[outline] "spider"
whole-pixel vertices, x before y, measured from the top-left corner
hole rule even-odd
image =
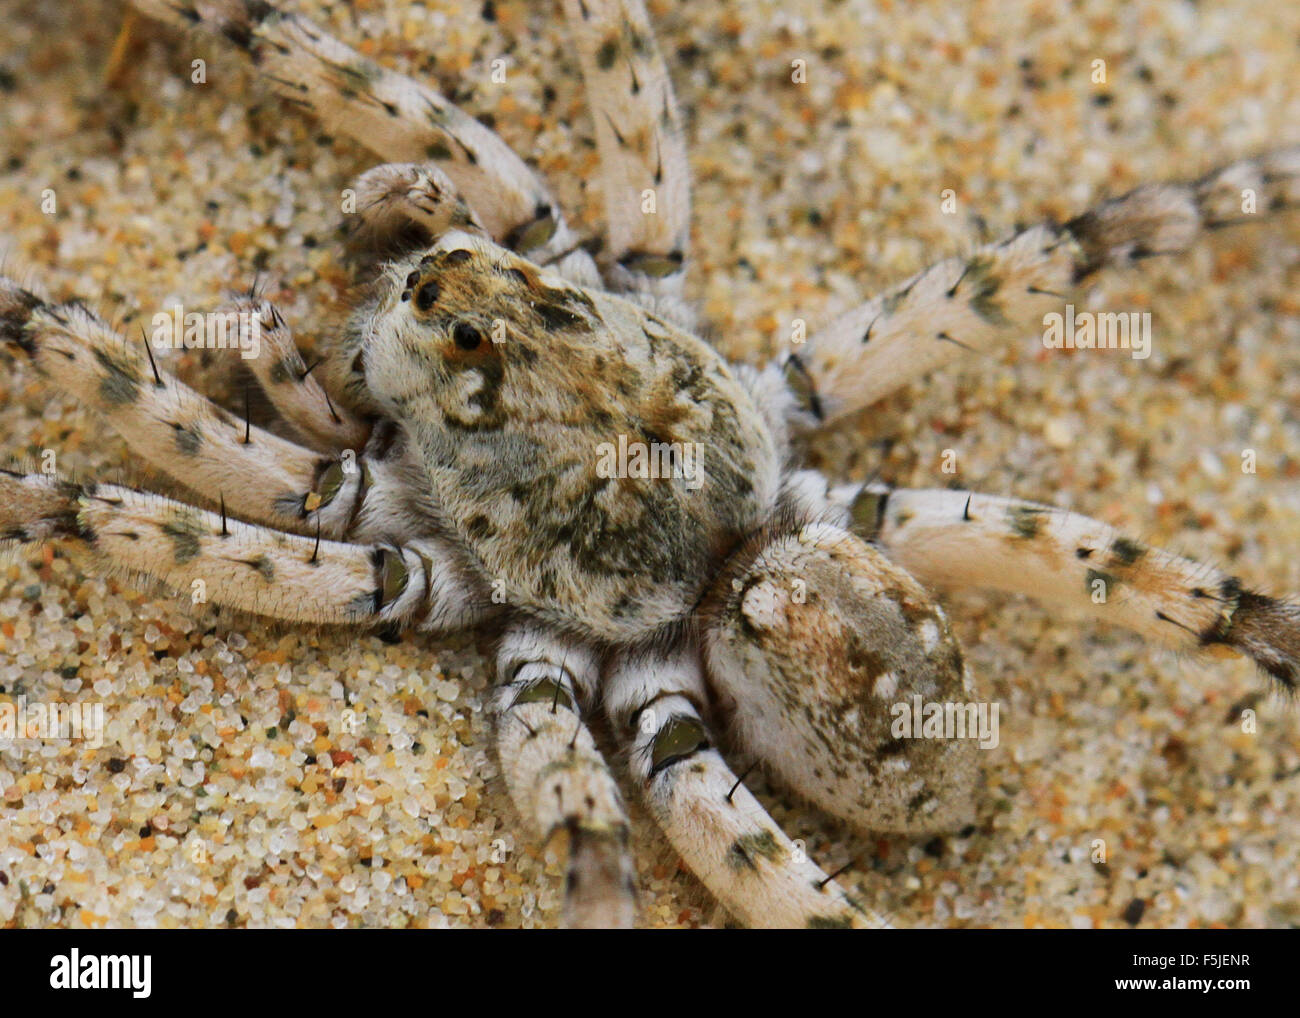
[[[626,926],[635,920],[635,888],[622,795],[588,728],[589,715],[605,712],[649,813],[708,891],[742,924],[776,926],[875,926],[885,922],[791,842],[728,764],[722,749],[744,752],[785,787],[859,831],[916,834],[956,830],[971,822],[979,769],[972,739],[899,737],[893,726],[900,703],[974,704],[979,692],[933,589],[969,586],[1027,594],[1055,607],[1083,609],[1190,654],[1219,647],[1249,656],[1285,691],[1300,679],[1300,607],[1256,592],[1238,578],[1126,537],[1101,522],[1019,498],[830,481],[800,460],[806,438],[970,351],[990,350],[1041,321],[1100,271],[1187,249],[1204,231],[1240,222],[1244,192],[1271,213],[1300,203],[1300,148],[1236,162],[1189,182],[1145,186],[1061,223],[1044,223],[931,266],[759,366],[729,362],[698,336],[683,286],[688,265],[689,182],[680,116],[648,16],[637,0],[563,0],[594,121],[607,228],[603,246],[581,243],[540,180],[493,132],[424,85],[379,67],[302,18],[260,0],[133,0],[149,18],[222,36],[289,102],[390,160],[357,179],[352,247],[363,289],[326,373],[306,367],[282,313],[254,292],[233,303],[261,338],[248,367],[300,443],[241,419],[185,387],[78,301],[52,302],[7,279],[0,283],[0,337],[54,384],[102,411],[135,452],[221,507],[215,512],[118,485],[88,484],[14,471],[0,475],[0,524],[11,541],[78,541],[110,564],[185,591],[200,580],[214,603],[276,619],[438,634],[477,628],[496,640],[497,678],[491,705],[502,773],[519,813],[542,837],[568,832],[564,918],[570,926]]]

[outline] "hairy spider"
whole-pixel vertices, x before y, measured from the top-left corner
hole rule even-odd
[[[495,638],[498,681],[490,698],[501,770],[519,813],[544,836],[568,832],[565,920],[572,925],[631,925],[636,885],[621,794],[582,717],[603,708],[650,814],[700,881],[739,922],[770,926],[879,925],[883,917],[848,893],[781,831],[719,749],[751,758],[787,788],[860,831],[915,834],[958,830],[975,819],[978,743],[950,731],[898,733],[899,707],[939,705],[960,718],[981,700],[945,614],[926,589],[970,586],[1026,594],[1057,608],[1083,610],[1189,653],[1222,647],[1249,656],[1288,692],[1300,681],[1300,607],[1255,592],[1236,577],[1123,536],[1102,522],[1015,498],[829,481],[802,459],[806,437],[971,351],[987,351],[1034,328],[1101,270],[1187,249],[1202,232],[1300,204],[1300,147],[1239,161],[1191,181],[1142,187],[1062,223],[1048,222],[932,265],[759,366],[729,362],[697,335],[685,293],[690,203],[684,135],[663,58],[640,0],[563,0],[595,127],[607,229],[603,246],[582,244],[539,179],[491,130],[424,85],[382,68],[303,19],[262,0],[133,0],[134,8],[159,21],[213,31],[238,48],[282,97],[389,160],[357,180],[351,242],[362,290],[327,371],[304,364],[282,313],[254,292],[230,306],[259,349],[246,363],[298,443],[222,409],[172,378],[79,301],[52,301],[0,279],[0,337],[54,384],[101,411],[136,453],[213,503],[216,512],[134,489],[14,471],[0,475],[0,524],[7,539],[80,541],[107,563],[187,591],[198,581],[214,603],[290,622],[353,624],[437,634],[475,627]]]

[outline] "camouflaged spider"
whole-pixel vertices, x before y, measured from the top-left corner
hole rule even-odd
[[[131,489],[7,472],[0,476],[0,525],[10,540],[80,540],[110,562],[183,589],[202,576],[217,603],[281,619],[446,631],[483,625],[499,633],[494,713],[502,770],[520,813],[543,833],[570,832],[565,918],[572,925],[630,925],[635,899],[621,796],[580,715],[601,705],[628,748],[631,775],[675,849],[718,900],[743,923],[776,926],[876,925],[881,922],[793,846],[715,749],[715,726],[790,789],[863,831],[947,831],[969,821],[978,767],[970,739],[896,739],[890,706],[906,701],[967,705],[977,694],[944,614],[923,587],[983,586],[1086,609],[1187,652],[1218,645],[1249,655],[1286,690],[1300,678],[1300,608],[1252,592],[1236,578],[1136,542],[1086,517],[1004,497],[831,483],[795,466],[796,436],[839,419],[970,349],[988,349],[1061,305],[1062,294],[1101,269],[1187,248],[1202,231],[1234,222],[1247,187],[1272,211],[1300,203],[1300,149],[1236,163],[1191,183],[1143,187],[1063,224],[1044,224],[926,269],[761,369],[729,364],[696,336],[683,294],[689,219],[687,160],[669,79],[640,0],[564,0],[596,127],[609,232],[600,265],[576,239],[537,177],[491,131],[426,87],[377,66],[301,19],[260,0],[133,0],[140,12],[168,23],[214,30],[246,54],[278,93],[391,160],[358,180],[358,249],[369,252],[370,285],[339,345],[344,379],[334,401],[302,364],[282,315],[253,296],[236,307],[258,320],[263,355],[249,363],[273,404],[312,449],[239,421],[115,342],[110,328],[78,302],[53,303],[0,279],[0,336],[53,382],[102,410],[134,450],[195,490],[222,493],[220,515]],[[1128,596],[1092,598],[1097,581]],[[647,189],[659,195],[655,215],[642,212]]]

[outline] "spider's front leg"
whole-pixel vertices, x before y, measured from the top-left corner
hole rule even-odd
[[[319,119],[329,129],[349,136],[386,160],[405,163],[433,161],[448,175],[490,234],[537,261],[575,248],[577,240],[542,182],[499,136],[430,87],[383,67],[325,33],[320,27],[265,0],[132,0],[133,6],[148,17],[183,28],[200,27],[245,53],[265,81],[282,97]]]
[[[336,406],[313,373],[319,363],[306,364],[285,318],[271,302],[248,294],[231,302],[217,314],[234,315],[240,330],[241,349],[256,349],[256,354],[244,361],[277,412],[293,429],[316,448],[360,451],[366,444],[371,431],[370,424],[348,408]],[[244,334],[256,329],[256,347]]]
[[[356,456],[323,455],[240,420],[157,367],[146,343],[131,345],[79,301],[48,302],[0,276],[0,342],[28,357],[48,382],[104,415],[136,454],[213,503],[223,503],[233,515],[310,536],[347,537],[357,523],[375,519],[374,498],[380,491],[398,496],[386,499],[386,508],[402,507],[405,476],[396,451],[381,433],[354,449]],[[255,369],[277,407],[287,411],[290,422],[303,430],[336,431],[336,449],[349,437],[364,442],[368,425],[339,407],[337,425],[328,414],[335,409],[313,381],[293,372],[300,360],[281,318],[261,302],[237,302],[236,309],[271,317],[272,325]],[[399,532],[422,533],[418,525]],[[379,529],[384,537],[394,532],[392,527]]]
[[[678,853],[710,892],[743,924],[762,927],[878,927],[888,925],[882,918],[860,906],[814,863],[782,832],[766,811],[724,762],[702,717],[707,693],[694,651],[668,655],[629,653],[617,662],[605,680],[606,709],[618,733],[631,743],[630,768],[651,812]]]
[[[437,165],[430,163],[387,163],[372,168],[361,175],[352,186],[355,199],[355,217],[349,217],[349,252],[362,270],[372,270],[384,261],[399,258],[415,250],[427,248],[446,231],[454,229],[480,236],[489,236],[488,232],[447,176]]]
[[[492,614],[489,597],[451,546],[432,540],[413,540],[403,547],[368,546],[307,538],[233,520],[161,496],[113,485],[79,485],[41,474],[24,475],[0,470],[0,541],[67,540],[84,544],[110,566],[159,580],[174,590],[202,595],[203,600],[271,618],[319,624],[390,625],[433,631],[453,631],[473,626]]]
[[[852,492],[847,488],[837,489],[857,531],[874,542],[922,582],[934,588],[975,587],[1022,594],[1071,612],[1088,613],[1154,638],[1168,646],[1192,653],[1219,647],[1247,655],[1289,692],[1300,686],[1300,604],[1258,594],[1226,572],[1135,541],[1097,520],[1037,503],[954,490],[896,490],[872,485]]]
[[[321,455],[235,418],[174,378],[157,370],[146,338],[131,344],[79,301],[48,302],[0,276],[0,343],[27,357],[51,384],[104,415],[135,453],[214,502],[223,498],[234,514],[289,529],[302,527],[301,500],[314,489],[325,462]]]
[[[563,4],[581,65],[601,163],[602,186],[608,233],[606,279],[613,290],[626,292],[689,329],[691,316],[682,298],[690,224],[690,177],[681,121],[668,72],[641,0],[564,0]]]
[[[1146,185],[1060,225],[1047,223],[1018,233],[1000,243],[983,246],[968,258],[954,258],[936,263],[890,291],[842,315],[776,364],[800,403],[799,423],[816,426],[869,406],[903,385],[972,351],[988,352],[1001,342],[1028,334],[1050,312],[1060,312],[1071,291],[1104,267],[1125,267],[1148,257],[1184,251],[1206,232],[1300,206],[1300,146],[1233,163],[1193,182]],[[1242,215],[1242,195],[1253,193],[1259,216]]]
[[[598,678],[596,657],[590,650],[527,625],[510,628],[502,640],[497,657],[498,684],[491,698],[498,752],[506,784],[520,814],[548,841],[561,830],[567,832],[569,840],[564,912],[565,924],[571,928],[630,928],[635,918],[634,872],[628,849],[628,824],[617,785],[579,714],[579,703],[592,701]]]

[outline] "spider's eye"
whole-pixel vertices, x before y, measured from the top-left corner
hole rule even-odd
[[[482,340],[480,332],[473,326],[464,322],[458,322],[453,329],[453,340],[461,350],[474,350],[479,346]]]
[[[428,281],[421,286],[416,294],[416,305],[419,310],[426,311],[430,309],[436,301],[439,295],[439,288],[436,282]]]

